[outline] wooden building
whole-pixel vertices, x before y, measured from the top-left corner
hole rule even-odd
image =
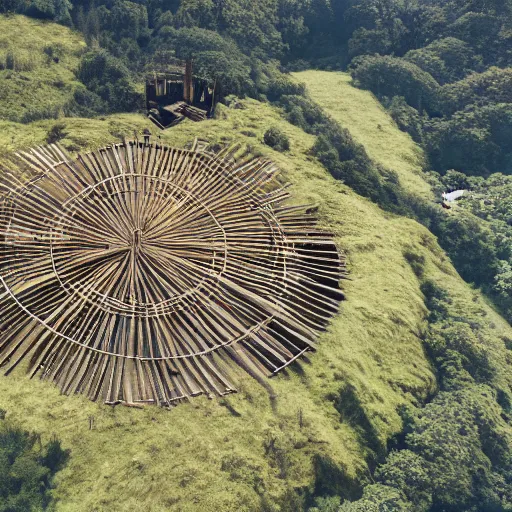
[[[146,80],[146,106],[150,119],[161,128],[172,126],[187,117],[195,121],[204,120],[212,114],[215,103],[215,85],[202,78],[193,76],[192,69],[192,61],[188,60],[185,65],[184,73],[171,72],[173,73],[156,74]]]

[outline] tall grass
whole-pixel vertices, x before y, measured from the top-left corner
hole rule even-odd
[[[61,115],[73,98],[74,90],[80,85],[74,73],[78,66],[80,55],[86,45],[78,34],[65,27],[52,23],[47,23],[21,16],[2,16],[0,20],[0,119],[26,123],[46,119],[52,119]]]
[[[45,440],[55,432],[72,454],[68,464],[59,475],[55,491],[57,511],[107,510],[124,511],[142,510],[221,511],[301,510],[289,506],[299,495],[332,486],[326,490],[349,496],[357,493],[368,474],[368,464],[374,452],[403,427],[398,409],[425,401],[435,387],[435,379],[420,338],[425,326],[426,311],[417,274],[444,284],[462,301],[473,304],[494,326],[495,333],[512,339],[512,329],[458,276],[431,232],[411,219],[390,215],[329,175],[310,153],[316,137],[285,121],[276,108],[248,99],[242,109],[224,107],[220,118],[201,123],[185,122],[160,134],[163,142],[180,147],[196,137],[219,143],[232,141],[253,145],[255,151],[272,158],[282,170],[282,179],[291,182],[294,203],[319,205],[320,226],[328,229],[349,258],[351,278],[345,285],[347,300],[307,362],[269,381],[279,395],[274,404],[257,383],[247,378],[237,381],[238,393],[218,401],[200,397],[171,411],[149,407],[143,410],[111,408],[90,402],[80,396],[64,397],[48,382],[28,380],[21,370],[0,379],[0,405],[25,427],[39,431]],[[369,93],[353,90],[347,81],[341,89],[325,83],[331,74],[311,76],[310,85],[323,89],[343,123],[372,156],[379,155],[379,164],[397,170],[402,184],[420,195],[431,193],[418,171],[413,148],[399,142],[402,134]],[[67,148],[90,149],[147,128],[157,132],[147,119],[132,113],[96,119],[65,118],[67,136],[61,141]],[[44,120],[24,125],[0,121],[0,147],[16,148],[44,143],[55,121]],[[290,150],[283,154],[262,144],[268,126],[275,126],[290,139]],[[344,80],[333,73],[335,83]]]
[[[41,57],[36,53],[17,49],[10,47],[6,49],[0,50],[0,70],[10,70],[19,72],[26,71],[32,71],[41,64]]]

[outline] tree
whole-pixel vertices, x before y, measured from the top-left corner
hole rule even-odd
[[[449,32],[454,36],[468,43],[487,60],[495,57],[495,50],[499,51],[499,35],[502,28],[502,22],[499,17],[483,12],[467,12],[457,19],[454,23],[449,26]]]
[[[65,464],[69,457],[69,452],[62,449],[60,442],[55,438],[43,446],[38,435],[23,430],[6,419],[1,419],[0,427],[0,510],[8,512],[25,512],[31,510],[41,510],[47,507],[51,499],[50,490],[53,477]]]
[[[293,55],[300,55],[303,50],[305,50],[308,44],[310,30],[307,24],[307,18],[310,11],[310,3],[306,0],[281,0],[278,2],[277,23],[276,28],[280,33],[287,52]]]
[[[495,67],[491,67],[484,72],[471,74],[464,79],[444,86],[440,90],[440,102],[444,113],[450,115],[467,107],[472,104],[481,104],[512,103],[512,69],[503,69]]]
[[[222,52],[208,51],[195,54],[194,63],[194,68],[197,75],[205,78],[215,85],[217,98],[222,98],[231,94],[239,96],[249,95],[254,96],[256,92],[250,74],[251,68],[243,61],[230,59],[229,55]]]
[[[55,11],[54,17],[55,21],[64,25],[71,26],[73,25],[71,16],[70,12],[73,6],[70,0],[54,0],[54,13]]]
[[[408,61],[413,63],[432,75],[440,84],[451,82],[461,79],[472,71],[481,67],[481,63],[474,53],[472,49],[467,43],[452,37],[442,39],[438,40],[423,48],[409,51],[404,57]]]
[[[349,42],[349,56],[353,58],[362,55],[370,55],[377,54],[384,55],[390,52],[392,48],[392,43],[388,36],[387,30],[379,29],[375,29],[369,30],[363,27],[356,30]]]
[[[194,27],[203,28],[215,31],[217,19],[215,4],[213,0],[182,0],[174,18],[174,23],[177,28],[186,27]]]
[[[84,35],[87,43],[90,47],[93,42],[98,40],[100,35],[101,28],[100,21],[100,17],[98,13],[98,9],[92,7],[88,12],[85,19],[84,30]]]
[[[364,56],[353,61],[351,74],[360,87],[370,90],[379,96],[403,96],[408,104],[420,111],[425,109],[429,112],[437,112],[436,101],[439,85],[433,77],[417,66],[402,59],[388,56]]]
[[[26,8],[26,13],[30,16],[37,18],[46,19],[53,19],[55,15],[55,0],[31,0]]]
[[[443,216],[441,221],[432,226],[433,233],[442,238],[442,245],[448,253],[461,276],[468,281],[480,285],[492,282],[497,270],[498,264],[496,253],[496,247],[495,236],[489,228],[482,223],[473,215],[465,211],[460,211],[455,215]]]
[[[126,37],[138,39],[148,27],[148,15],[146,7],[137,3],[125,0],[115,0],[114,4],[110,12],[110,22],[108,27],[112,32],[117,40]]]
[[[500,503],[499,489],[494,488],[493,464],[507,468],[507,456],[510,456],[510,446],[504,438],[501,443],[499,439],[503,421],[499,415],[499,407],[491,390],[485,386],[476,386],[452,393],[442,392],[418,414],[414,421],[413,431],[405,437],[409,449],[422,457],[428,466],[434,508],[442,510],[467,510],[473,506],[478,510],[491,510]]]
[[[499,169],[505,172],[512,172],[512,167],[509,156],[512,151],[512,141],[509,137],[512,133],[512,105],[504,103],[480,107],[472,107],[454,114],[451,118],[435,119],[426,121],[423,126],[423,142],[427,151],[431,165],[435,171],[443,172],[447,169],[454,169],[468,175],[480,175],[487,176],[495,169]]]
[[[25,0],[3,0],[0,4],[0,13],[4,14],[8,13],[23,12],[24,8],[25,8],[26,4]]]
[[[131,80],[130,72],[120,60],[110,54],[105,50],[95,50],[84,54],[80,63],[79,72],[79,77],[88,88],[106,102],[111,111],[130,111],[140,108],[142,104],[142,95],[136,89]]]
[[[352,503],[347,501],[342,504],[338,512],[410,512],[412,504],[406,500],[404,495],[394,488],[376,483],[364,487],[362,498]]]
[[[415,511],[420,512],[429,510],[432,503],[432,497],[433,489],[428,466],[423,458],[419,455],[407,449],[396,451],[392,451],[388,456],[385,463],[377,468],[375,475],[377,481],[383,485],[396,489],[412,503]]]
[[[264,58],[282,56],[285,49],[281,35],[276,27],[278,22],[277,13],[277,0],[260,0],[256,2],[249,0],[224,0],[219,21],[219,28],[236,42],[242,50],[248,53],[256,51]]]
[[[494,291],[499,295],[507,299],[512,298],[512,265],[507,261],[500,261],[497,274],[494,278]]]

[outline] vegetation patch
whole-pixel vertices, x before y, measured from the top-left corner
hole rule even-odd
[[[290,149],[290,145],[289,138],[281,131],[277,127],[272,127],[265,132],[263,140],[266,145],[276,150],[281,152],[286,151]]]
[[[81,85],[75,75],[81,53],[84,51],[85,45],[81,37],[67,28],[51,23],[44,23],[21,16],[8,17],[2,16],[0,20],[0,98],[0,119],[26,123],[41,119],[55,118],[65,115],[72,106],[75,91],[79,90]]]
[[[6,417],[6,413],[3,409],[0,413],[0,472],[2,476],[0,486],[0,508],[6,511],[19,512],[31,510],[42,510],[47,508],[52,499],[51,492],[54,477],[57,472],[64,467],[69,458],[69,451],[62,449],[60,441],[56,437],[52,437],[47,443],[43,443],[40,435],[24,430],[19,426]]]

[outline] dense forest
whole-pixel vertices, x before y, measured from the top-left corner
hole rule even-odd
[[[145,75],[166,66],[175,59],[193,58],[195,73],[217,83],[222,101],[229,103],[233,96],[250,97],[277,105],[288,121],[316,137],[312,152],[332,175],[388,212],[416,219],[432,230],[464,279],[482,289],[510,322],[512,316],[512,0],[2,0],[0,11],[56,21],[82,32],[88,45],[81,58],[78,77],[82,84],[65,107],[65,115],[86,117],[143,109],[141,83]],[[405,256],[420,281],[428,316],[423,342],[439,382],[439,392],[422,407],[401,410],[404,430],[386,446],[379,443],[370,423],[359,413],[359,403],[349,387],[334,401],[341,416],[353,417],[371,450],[367,461],[372,473],[365,487],[340,497],[336,473],[326,466],[322,485],[304,501],[304,506],[315,512],[412,511],[512,511],[512,441],[510,434],[512,407],[511,377],[502,370],[511,362],[501,360],[496,347],[500,342],[512,350],[512,339],[497,339],[489,322],[481,316],[476,305],[461,304],[447,291],[424,277],[424,259],[413,251]],[[457,215],[447,215],[440,206],[403,191],[395,172],[374,162],[359,143],[308,96],[304,86],[291,78],[287,72],[309,69],[349,70],[356,85],[375,94],[399,126],[423,148],[427,159],[423,170],[436,193],[462,188],[471,191],[461,202]],[[289,141],[277,130],[269,131],[264,142],[281,151],[289,149]],[[12,55],[0,64],[1,69],[17,70],[29,65]],[[19,449],[33,452],[34,442],[18,433],[25,444]],[[59,47],[47,47],[48,58],[59,61]],[[46,116],[37,111],[21,120],[28,123]]]

